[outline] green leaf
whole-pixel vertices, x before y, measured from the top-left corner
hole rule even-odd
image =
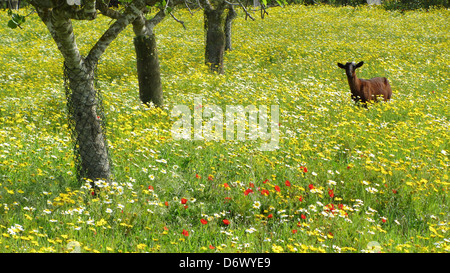
[[[25,16],[24,16],[17,14],[13,14],[12,16],[12,20],[18,25],[19,25],[25,22]]]
[[[9,20],[7,26],[12,29],[18,28],[17,27],[18,25],[12,20]]]
[[[261,0],[262,4],[265,6],[267,6],[267,0]]]
[[[276,0],[277,3],[282,7],[283,7],[288,3],[284,0],[281,0],[280,2],[280,0]]]

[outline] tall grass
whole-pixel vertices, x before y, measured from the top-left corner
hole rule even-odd
[[[186,21],[187,31],[172,20],[166,20],[156,29],[166,106],[160,109],[146,108],[139,103],[131,27],[117,39],[107,51],[98,68],[98,87],[103,93],[111,155],[114,165],[114,183],[107,185],[99,181],[101,196],[92,197],[88,186],[79,184],[75,178],[62,79],[62,59],[45,27],[33,14],[22,30],[9,30],[4,23],[0,28],[0,84],[0,252],[71,252],[77,244],[83,252],[369,252],[374,241],[381,245],[381,252],[449,252],[449,106],[449,11],[436,9],[403,13],[370,7],[291,6],[269,9],[270,16],[263,20],[245,21],[242,14],[234,23],[233,51],[226,54],[226,75],[210,75],[203,64],[203,33],[201,13],[192,16],[179,10],[177,16]],[[280,105],[280,148],[271,152],[258,151],[260,141],[180,141],[172,138],[171,129],[176,119],[170,117],[173,106],[183,104],[194,110],[194,95],[202,95],[204,104],[215,104],[225,109],[226,105]],[[366,110],[353,105],[345,76],[335,63],[362,60],[366,63],[358,72],[360,77],[386,76],[394,89],[391,102],[372,105]],[[96,22],[75,22],[79,47],[86,53],[110,21],[100,17]],[[0,13],[0,21],[7,22],[6,13]]]

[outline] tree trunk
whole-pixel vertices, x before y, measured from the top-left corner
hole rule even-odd
[[[101,108],[101,102],[98,98],[98,94],[94,87],[94,70],[97,64],[97,58],[88,59],[81,56],[76,43],[71,20],[65,16],[64,11],[56,10],[43,12],[38,9],[38,13],[47,26],[64,58],[64,67],[66,86],[66,94],[69,117],[69,124],[74,142],[74,152],[78,179],[86,178],[95,181],[100,179],[105,180],[109,180],[111,173],[107,147],[101,122],[101,116],[98,112]]]
[[[156,44],[156,39],[154,33],[149,36],[145,35],[135,36],[134,41],[136,54],[139,85],[139,93],[141,101],[146,104],[152,102],[159,107],[163,105],[163,97],[160,73],[160,68]]]
[[[73,9],[63,4],[44,0],[34,0],[30,2],[35,8],[39,16],[48,29],[64,59],[67,104],[69,112],[69,124],[74,142],[75,161],[77,166],[77,178],[85,178],[95,181],[100,179],[109,181],[111,175],[111,171],[106,140],[104,136],[101,101],[94,87],[94,72],[99,59],[106,49],[122,30],[139,16],[146,3],[142,0],[136,0],[129,4],[125,10],[107,30],[92,48],[86,58],[82,58],[76,43],[71,20],[94,20],[97,16],[95,0],[84,0],[82,9]]]
[[[74,14],[67,14],[66,9],[40,7],[38,2],[34,3],[40,17],[47,27],[64,58],[66,89],[69,125],[74,142],[74,152],[77,171],[77,176],[80,180],[86,178],[95,181],[100,179],[109,181],[111,175],[111,171],[106,140],[104,136],[104,129],[101,111],[101,102],[94,86],[94,72],[99,58],[107,47],[128,24],[137,16],[136,12],[125,15],[110,26],[94,46],[86,58],[81,57],[76,42],[70,17],[82,17],[87,20],[93,20],[96,15],[95,9],[89,9],[95,2],[86,2],[84,13]],[[139,2],[139,7],[144,6],[143,2]]]
[[[211,71],[216,72],[220,74],[224,74],[223,62],[225,46],[224,18],[224,6],[220,6],[214,9],[210,8],[204,8],[204,14],[205,42],[205,62],[209,67]]]
[[[225,32],[225,51],[231,51],[232,49],[231,31],[232,27],[232,22],[237,16],[237,14],[232,6],[228,9],[227,17],[226,15],[224,30]]]
[[[109,180],[111,173],[107,144],[104,135],[104,128],[102,124],[101,104],[94,86],[94,66],[83,65],[84,69],[77,68],[71,69],[65,66],[65,73],[68,80],[68,88],[66,85],[66,90],[69,112],[69,124],[72,130],[75,147],[74,149],[76,165],[78,169],[77,174],[81,179],[86,178],[95,181],[100,179],[105,180]]]
[[[163,106],[163,94],[161,81],[160,68],[157,49],[156,38],[153,32],[154,27],[164,19],[165,15],[164,10],[160,10],[152,19],[148,20],[141,14],[133,22],[133,30],[136,36],[134,41],[137,63],[137,67],[139,86],[139,93],[141,101],[145,104],[152,102],[158,107]]]

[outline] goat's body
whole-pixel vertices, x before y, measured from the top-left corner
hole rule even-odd
[[[389,101],[392,95],[392,90],[388,80],[384,77],[377,77],[370,79],[358,79],[355,72],[356,68],[361,67],[364,62],[361,62],[357,64],[349,62],[345,65],[338,63],[339,67],[346,70],[346,73],[351,92],[351,98],[356,102],[360,102],[366,105],[367,103],[372,101],[376,102],[378,101],[378,97],[382,96],[384,101]]]
[[[348,77],[348,80],[352,95],[352,99],[356,101],[356,102],[360,101],[364,103],[372,101],[378,101],[378,97],[382,96],[384,101],[389,101],[392,95],[392,90],[388,80],[384,77],[378,77],[370,79],[358,79],[356,76],[352,78]]]

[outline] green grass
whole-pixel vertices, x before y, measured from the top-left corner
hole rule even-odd
[[[166,106],[161,109],[146,108],[139,103],[132,29],[128,27],[105,53],[98,68],[98,87],[103,94],[111,156],[114,168],[114,183],[102,189],[101,196],[91,197],[89,188],[76,182],[63,84],[62,59],[45,27],[35,15],[29,16],[23,30],[8,30],[6,12],[0,13],[0,59],[1,72],[0,115],[0,252],[66,252],[70,241],[77,241],[86,252],[367,252],[369,242],[379,242],[383,252],[449,252],[449,246],[449,108],[449,11],[444,9],[399,12],[367,7],[291,6],[271,9],[264,20],[244,21],[242,11],[234,23],[233,50],[225,56],[226,75],[209,75],[204,65],[202,16],[178,11],[177,16],[186,22],[187,31],[171,19],[166,19],[156,30]],[[170,117],[174,106],[182,104],[194,109],[194,95],[202,95],[204,104],[216,104],[225,111],[227,105],[280,105],[280,148],[272,152],[257,150],[262,141],[181,141],[172,138],[171,129],[176,119]],[[367,110],[354,106],[345,75],[336,62],[365,61],[357,73],[362,78],[386,76],[394,89],[391,102],[372,105]],[[78,44],[85,54],[110,20],[101,17],[94,22],[74,22]]]

